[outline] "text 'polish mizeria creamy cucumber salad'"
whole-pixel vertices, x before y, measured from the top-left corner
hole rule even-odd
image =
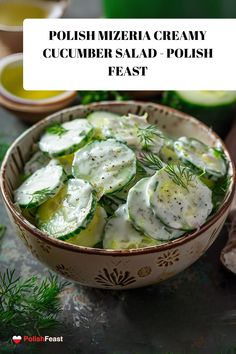
[[[232,177],[228,175],[228,162],[220,146],[213,148],[194,138],[183,136],[177,139],[166,135],[158,127],[148,122],[148,115],[138,116],[131,114],[123,116],[103,111],[94,111],[85,118],[75,119],[69,122],[53,124],[45,129],[30,159],[24,166],[24,181],[14,193],[15,202],[21,209],[23,215],[49,237],[80,246],[110,249],[134,249],[160,245],[184,236],[199,229],[217,210],[225,197]]]

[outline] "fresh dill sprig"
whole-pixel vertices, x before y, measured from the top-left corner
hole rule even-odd
[[[40,334],[41,330],[55,328],[58,324],[57,316],[61,310],[58,296],[60,293],[69,283],[64,281],[60,281],[57,276],[50,274],[48,278],[40,281],[35,275],[27,279],[23,279],[15,276],[15,271],[7,269],[5,272],[0,272],[0,318],[1,338],[6,338],[13,333],[22,333],[30,335]]]
[[[174,183],[182,187],[188,191],[188,187],[192,180],[194,176],[194,175],[190,169],[179,164],[175,165],[169,164],[167,164],[165,168],[165,170]]]
[[[157,136],[158,137],[164,139],[164,137],[160,131],[158,129],[156,125],[149,125],[148,127],[142,128],[139,127],[137,133],[138,138],[139,138],[142,145],[145,150],[148,150],[155,140]]]
[[[64,128],[61,124],[57,123],[54,124],[46,128],[46,132],[51,134],[60,136],[66,133],[68,130]]]
[[[164,164],[160,158],[155,154],[151,152],[142,152],[139,157],[139,163],[143,166],[152,170],[157,171],[163,168],[164,168],[166,173],[167,173],[174,183],[178,185],[183,187],[184,189],[188,190],[188,186],[191,182],[194,176],[194,175],[191,170],[187,167],[186,167],[179,164],[172,165],[174,164]]]
[[[143,152],[141,153],[140,154],[138,160],[141,165],[155,171],[159,170],[164,167],[164,165],[161,159],[156,155],[151,152]]]

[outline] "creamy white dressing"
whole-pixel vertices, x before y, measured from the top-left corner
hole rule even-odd
[[[167,241],[181,236],[185,232],[168,228],[160,221],[154,213],[150,206],[147,189],[150,179],[151,178],[144,178],[137,183],[129,192],[127,200],[127,208],[129,216],[136,227],[145,234],[150,236],[158,240]]]
[[[150,125],[147,120],[148,116],[146,113],[144,115],[140,116],[131,113],[126,116],[121,116],[115,115],[111,113],[105,112],[99,111],[101,112],[94,112],[89,115],[88,118],[92,125],[98,130],[98,134],[102,138],[114,138],[118,140],[126,143],[130,146],[140,149],[143,147],[139,137],[138,136],[138,128],[145,128]],[[163,139],[156,136],[151,146],[151,150],[156,153],[158,153],[163,143]]]
[[[52,236],[56,238],[67,235],[71,233],[76,232],[81,226],[84,228],[86,227],[88,222],[91,218],[88,219],[88,215],[92,213],[94,198],[92,192],[92,188],[90,184],[80,179],[70,179],[67,183],[67,189],[66,194],[59,209],[52,215],[48,221],[40,225],[40,229],[46,232]]]
[[[164,169],[157,172],[151,179],[148,186],[148,194],[150,199],[150,203],[154,212],[160,219],[163,223],[172,228],[183,230],[190,230],[199,228],[204,223],[211,212],[213,207],[212,202],[212,193],[210,189],[200,181],[197,177],[193,175],[191,181],[187,184],[187,189],[175,183]]]
[[[67,131],[60,135],[47,132],[42,136],[39,142],[39,146],[42,151],[52,156],[65,155],[74,152],[71,150],[76,150],[86,142],[88,135],[92,134],[93,128],[91,124],[85,119],[77,119],[72,121],[64,123],[61,126]]]
[[[129,218],[127,213],[126,204],[119,207],[112,218],[109,219],[106,225],[105,230],[104,236],[103,243],[104,248],[111,249],[122,249],[137,248],[142,247],[142,243],[146,243],[146,247],[149,243],[150,247],[152,245],[158,244],[158,241],[144,236],[133,227],[132,223]]]
[[[72,243],[92,247],[100,240],[104,229],[103,248],[120,249],[140,248],[159,244],[181,236],[187,231],[199,228],[206,221],[212,210],[212,192],[204,183],[190,171],[192,176],[184,188],[167,173],[168,163],[175,164],[170,167],[178,169],[179,163],[189,166],[196,174],[197,168],[206,172],[209,179],[216,180],[227,173],[227,165],[220,152],[193,138],[182,137],[175,141],[163,138],[162,132],[145,130],[149,125],[146,114],[140,116],[132,114],[121,116],[108,112],[96,111],[89,114],[88,119],[76,119],[56,126],[42,135],[39,144],[40,151],[33,155],[25,166],[24,172],[31,175],[15,192],[15,200],[22,208],[40,206],[37,210],[36,222],[40,229],[52,237],[67,240]],[[143,167],[149,177],[141,179],[146,174],[137,170],[137,160],[144,151],[153,153],[163,160],[163,168],[158,171],[151,165]],[[101,202],[106,198],[117,198],[116,207],[127,200],[112,214],[108,208],[110,217],[105,224],[104,210],[96,202],[104,195]],[[74,176],[62,185],[65,179],[62,166],[68,169],[68,174]],[[50,161],[44,153],[58,159]],[[142,128],[147,135],[141,138]],[[37,198],[35,203],[35,193]]]
[[[226,164],[224,160],[221,156],[217,156],[214,149],[209,147],[201,142],[195,139],[190,139],[186,137],[181,137],[174,143],[174,147],[176,152],[180,158],[184,161],[188,161],[197,167],[209,173],[218,177],[226,175],[227,169]]]
[[[77,177],[89,181],[97,192],[100,195],[113,192],[119,190],[131,180],[136,172],[136,159],[133,151],[125,145],[113,139],[109,139],[105,141],[97,141],[90,144],[79,150],[75,155],[72,167],[73,174]]]
[[[56,194],[57,190],[62,186],[63,178],[63,169],[55,160],[51,160],[47,166],[40,169],[33,173],[15,192],[14,198],[16,203],[22,206],[26,206],[31,203],[39,205],[49,198]]]

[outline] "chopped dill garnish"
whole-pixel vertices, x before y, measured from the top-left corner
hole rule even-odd
[[[139,127],[138,130],[137,135],[144,149],[147,150],[149,149],[155,140],[156,136],[157,137],[164,139],[165,138],[162,134],[158,129],[156,125],[149,125],[148,127],[142,128]]]
[[[139,159],[139,163],[143,166],[152,170],[157,171],[163,168],[164,168],[166,172],[173,181],[176,184],[182,187],[187,190],[188,190],[188,186],[191,182],[194,176],[194,175],[191,170],[187,167],[186,167],[179,164],[172,165],[174,164],[164,164],[160,158],[156,155],[150,152],[143,152],[142,154],[141,152]]]
[[[165,168],[165,170],[174,183],[182,187],[188,191],[188,187],[192,180],[194,176],[194,175],[190,169],[186,167],[179,165],[174,165],[168,164]]]
[[[46,132],[51,134],[60,136],[66,133],[68,130],[64,128],[61,124],[57,123],[54,124],[46,128]]]
[[[156,171],[159,170],[164,167],[164,165],[161,159],[156,155],[151,152],[142,152],[139,157],[139,163],[143,166]]]

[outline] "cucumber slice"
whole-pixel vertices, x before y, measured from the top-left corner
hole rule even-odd
[[[176,94],[184,101],[190,104],[198,106],[204,106],[208,107],[211,106],[216,107],[231,104],[236,102],[236,91],[215,91],[207,90],[203,91],[176,91]]]
[[[94,130],[91,124],[85,119],[75,119],[75,120],[61,124],[56,124],[52,126],[47,128],[45,133],[42,136],[39,142],[39,146],[40,150],[52,157],[62,156],[71,154],[86,144],[90,139],[93,136]]]
[[[136,148],[142,148],[143,146],[139,136],[139,129],[144,128],[150,126],[147,121],[147,114],[140,116],[132,114],[128,114],[127,116],[119,116],[115,114],[101,111],[97,111],[88,115],[88,119],[91,124],[95,127],[97,136],[102,139],[114,138]],[[158,147],[159,143],[156,142],[154,146]]]
[[[225,176],[227,170],[226,161],[222,151],[218,149],[210,147],[206,145],[198,140],[193,138],[181,137],[174,144],[174,148],[176,153],[182,161],[185,164],[191,168],[192,167],[197,173],[202,174],[203,170],[207,176],[213,179],[217,179]]]
[[[215,130],[220,136],[225,136],[228,131],[229,130],[235,115],[234,109],[236,101],[236,91],[169,91],[164,94],[163,100],[163,104],[167,105],[189,114],[199,119]]]
[[[156,217],[152,210],[150,206],[148,197],[147,192],[147,187],[151,178],[144,178],[138,182],[129,192],[127,200],[127,208],[128,214],[134,226],[144,234],[161,241],[166,241],[177,238],[183,235],[184,231],[175,230],[167,227]]]
[[[106,213],[104,209],[100,206],[98,206],[95,213],[94,217],[88,225],[86,229],[81,231],[79,234],[72,237],[67,240],[66,242],[76,245],[80,246],[89,247],[93,247],[97,244],[102,241],[102,237],[104,228],[106,221]]]
[[[176,166],[170,170],[170,166],[167,166],[157,172],[150,180],[147,191],[151,206],[155,214],[163,223],[169,227],[182,230],[193,230],[199,228],[204,223],[211,212],[213,207],[212,202],[212,192],[207,186],[203,184],[197,176],[192,174],[190,170],[186,167]]]
[[[106,138],[106,129],[112,129],[113,126],[118,126],[121,119],[121,116],[117,114],[105,111],[94,111],[87,116],[87,119],[91,125],[95,128],[96,135],[101,138]],[[103,135],[103,131],[104,129],[104,133]]]
[[[63,168],[53,159],[47,166],[40,169],[33,173],[15,192],[14,197],[15,201],[20,207],[25,208],[34,208],[40,205],[50,198],[52,198],[58,191],[61,187],[64,179]]]
[[[112,113],[104,111],[94,111],[87,116],[88,121],[95,127],[96,135],[97,137],[103,139],[112,138],[117,138],[117,140],[125,141],[126,143],[126,138],[129,138],[129,132],[124,131],[124,120],[122,116]]]
[[[103,248],[108,249],[134,249],[152,246],[160,244],[160,242],[154,239],[147,236],[143,235],[134,228],[130,220],[129,220],[126,208],[126,203],[118,208],[113,217],[110,218],[105,226],[103,242]]]
[[[80,179],[69,179],[58,195],[57,195],[52,199],[40,206],[37,213],[37,222],[39,229],[40,229],[54,238],[62,240],[66,240],[75,235],[77,235],[84,229],[85,229],[92,219],[95,213],[97,201],[91,185],[87,182]]]
[[[24,173],[26,176],[30,176],[31,175],[35,172],[41,168],[46,166],[50,161],[50,158],[47,156],[41,151],[37,151],[37,152],[33,154],[33,155],[28,162],[27,161],[24,167]]]
[[[105,141],[95,141],[80,149],[75,155],[72,167],[72,170],[74,177],[83,179],[90,182],[100,197],[104,194],[111,193],[122,188],[124,186],[133,178],[136,172],[136,158],[134,152],[124,144],[113,139],[109,139]]]

